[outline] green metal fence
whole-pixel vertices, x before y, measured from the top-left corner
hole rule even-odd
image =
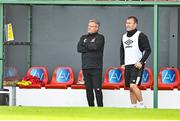
[[[3,49],[4,31],[4,21],[3,6],[6,4],[13,4],[30,5],[29,18],[29,33],[28,39],[31,44],[31,5],[39,4],[43,5],[47,5],[52,4],[50,5],[55,5],[66,6],[64,5],[71,6],[125,6],[129,5],[134,6],[153,6],[154,10],[154,52],[154,108],[158,108],[158,91],[157,87],[158,71],[158,20],[159,14],[158,16],[159,11],[159,9],[158,11],[159,6],[170,6],[168,7],[175,6],[180,6],[180,2],[154,2],[136,1],[105,1],[87,0],[78,0],[80,1],[74,0],[68,0],[64,1],[58,0],[1,0],[0,3],[0,87],[2,90],[3,86],[3,70],[4,60]],[[31,64],[30,60],[31,56],[31,50],[30,48],[29,63],[29,67]]]

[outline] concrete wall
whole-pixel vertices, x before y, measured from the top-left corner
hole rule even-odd
[[[56,107],[60,106],[65,107],[63,106],[70,107],[86,107],[88,106],[86,98],[86,91],[83,89],[69,89],[71,88],[65,89],[44,89],[46,88],[38,89],[19,89],[17,86],[16,91],[16,106],[56,106]],[[130,108],[130,101],[129,90],[119,89],[121,90],[102,90],[103,94],[103,97],[104,107],[113,107]],[[180,91],[176,90],[163,90],[157,92],[159,93],[158,98],[159,96],[158,103],[158,108],[173,109],[180,109]],[[143,90],[142,93],[144,100],[145,105],[149,108],[153,108],[153,90]],[[171,95],[171,98],[169,98],[169,95]],[[138,106],[139,108],[139,103]]]

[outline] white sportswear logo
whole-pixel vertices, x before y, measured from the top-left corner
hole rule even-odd
[[[130,45],[134,42],[133,41],[129,39],[124,43],[129,46]]]
[[[94,38],[89,42],[95,42],[95,38]]]

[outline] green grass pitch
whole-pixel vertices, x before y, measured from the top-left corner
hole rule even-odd
[[[7,107],[9,106],[1,106],[0,109],[0,120],[180,120],[180,109],[143,109],[117,108],[99,108],[95,107],[91,108],[87,107],[27,107],[21,106],[17,107],[13,106]]]

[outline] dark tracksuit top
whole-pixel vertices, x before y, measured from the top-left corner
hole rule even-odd
[[[142,59],[141,58],[140,63],[144,64],[147,59],[149,56],[151,52],[151,50],[148,38],[147,37],[144,33],[141,32],[139,36],[138,41],[139,48],[141,52],[144,52]],[[125,58],[124,52],[124,48],[122,40],[121,39],[120,52],[120,64],[123,65],[125,64],[124,60],[125,62],[124,56]],[[127,32],[127,36],[130,37],[134,35],[137,31],[137,29],[130,31]]]
[[[78,43],[77,51],[81,53],[82,53],[81,60],[82,58],[82,69],[102,69],[103,67],[103,54],[105,39],[104,41],[104,36],[98,33],[94,33],[92,34],[88,34],[81,36],[81,37]]]

